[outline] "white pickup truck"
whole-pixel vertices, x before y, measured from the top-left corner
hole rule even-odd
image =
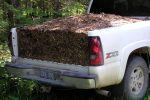
[[[134,99],[136,100],[141,99],[144,97],[148,87],[149,75],[150,53],[150,21],[142,21],[130,24],[123,25],[115,27],[112,27],[98,30],[88,31],[88,37],[97,37],[95,44],[100,43],[99,50],[101,50],[96,53],[103,55],[97,59],[100,64],[99,66],[87,66],[87,67],[79,65],[68,64],[56,63],[49,61],[44,61],[40,60],[23,58],[18,56],[18,45],[16,28],[12,28],[11,32],[12,48],[13,53],[12,58],[12,62],[5,65],[10,73],[16,76],[23,78],[40,81],[40,82],[49,83],[51,87],[54,85],[59,86],[70,87],[80,89],[95,89],[98,93],[103,94],[109,93],[101,88],[116,85],[116,91],[118,88],[120,93],[121,92],[124,99]],[[149,14],[150,7],[146,5],[150,3],[148,0],[137,0],[137,2],[134,0],[130,0],[134,2],[128,2],[128,0],[91,0],[88,9],[88,13],[92,12],[93,13],[105,12],[106,13],[113,13],[138,18],[149,19],[148,14]],[[140,10],[137,11],[138,6]],[[145,10],[145,9],[149,9],[149,10]]]

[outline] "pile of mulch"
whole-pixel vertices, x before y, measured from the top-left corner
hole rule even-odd
[[[87,34],[89,30],[90,31],[97,29],[100,29],[122,25],[136,22],[140,21],[140,20],[123,17],[111,14],[107,14],[101,13],[103,14],[88,14],[80,16],[75,16],[59,18],[46,22],[40,25],[27,26],[22,28],[17,28],[18,36],[19,52],[19,56],[25,58],[37,59],[51,61],[61,63],[73,64],[87,66],[89,65],[89,57],[88,38]]]

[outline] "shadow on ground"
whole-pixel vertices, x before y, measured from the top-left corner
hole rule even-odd
[[[56,89],[49,93],[44,93],[40,96],[39,97],[38,99],[47,100],[113,100],[113,98],[111,97],[106,97],[98,94],[93,90],[66,90]]]

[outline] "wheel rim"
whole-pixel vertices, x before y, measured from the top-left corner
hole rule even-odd
[[[131,74],[130,79],[130,89],[131,93],[136,94],[134,95],[138,95],[141,91],[143,87],[144,81],[144,73],[141,67],[139,66],[135,68],[134,68]]]

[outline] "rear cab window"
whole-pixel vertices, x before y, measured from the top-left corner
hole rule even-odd
[[[150,16],[150,0],[92,0],[93,2],[91,6],[91,8],[89,12],[92,13],[100,13],[105,12],[103,13],[115,14],[123,16]]]

